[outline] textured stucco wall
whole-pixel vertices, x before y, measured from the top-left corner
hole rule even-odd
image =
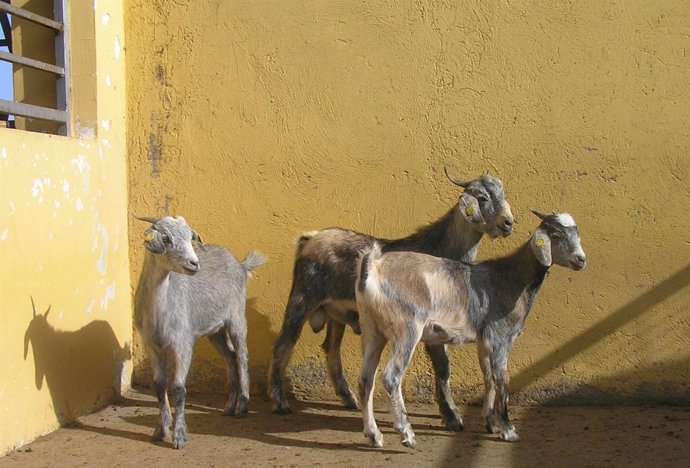
[[[86,91],[97,95],[97,136],[90,138],[61,137],[0,128],[0,341],[0,454],[19,446],[109,402],[124,387],[128,387],[131,376],[131,300],[127,224],[127,194],[125,144],[125,87],[123,10],[119,2],[99,1],[95,9],[81,13],[97,19],[87,50],[91,56],[95,47],[96,68],[87,72],[98,79],[95,88]],[[83,45],[73,47],[73,62],[78,69],[85,58],[79,55]],[[72,92],[79,93],[83,88],[74,87]]]
[[[690,401],[690,326],[687,309],[690,302],[689,183],[690,59],[686,51],[690,32],[685,1],[546,2],[450,1],[381,2],[241,1],[127,1],[130,209],[146,215],[183,214],[207,241],[228,246],[239,256],[256,247],[271,259],[249,286],[250,361],[256,390],[261,389],[275,333],[279,329],[290,284],[295,239],[303,231],[338,225],[386,237],[401,236],[439,216],[457,201],[458,191],[442,177],[444,163],[458,176],[470,178],[488,170],[503,179],[519,223],[513,238],[482,244],[480,259],[505,253],[527,239],[536,223],[528,208],[571,212],[579,223],[590,266],[579,273],[553,268],[511,357],[512,389],[529,401],[629,401],[654,398]],[[310,395],[332,396],[321,364],[320,337],[305,329],[290,367],[296,389]],[[453,349],[454,387],[461,398],[475,398],[482,387],[474,346]],[[224,391],[224,370],[210,346],[203,340],[197,346],[190,387]],[[419,351],[407,378],[408,395],[427,395],[433,381],[424,355]],[[343,352],[351,383],[355,382],[360,360],[358,339],[348,333]],[[141,225],[131,223],[132,279],[136,282],[142,262]],[[139,366],[135,376],[146,383],[146,366]]]

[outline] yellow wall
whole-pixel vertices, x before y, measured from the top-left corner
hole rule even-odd
[[[90,43],[73,44],[73,63],[79,73],[84,73],[83,64],[91,59],[81,55],[82,50],[96,56],[95,67],[86,73],[95,78],[94,88],[73,88],[74,93],[97,96],[97,122],[96,137],[78,139],[0,128],[0,289],[0,353],[3,363],[0,370],[0,454],[18,446],[108,402],[124,387],[128,387],[131,376],[131,293],[128,255],[126,165],[124,35],[122,6],[116,1],[99,1],[96,8],[81,13],[96,19]]]
[[[239,256],[256,247],[271,259],[249,286],[249,340],[255,392],[265,385],[265,369],[289,292],[295,239],[302,231],[337,225],[387,237],[401,236],[442,214],[457,201],[458,191],[442,175],[446,163],[456,176],[470,178],[489,170],[503,179],[519,223],[513,238],[482,245],[480,258],[499,255],[526,241],[536,223],[528,208],[571,212],[579,223],[590,266],[580,274],[553,268],[511,357],[512,388],[524,398],[539,401],[628,401],[661,398],[689,401],[690,364],[688,308],[690,304],[689,188],[690,102],[687,6],[684,1],[628,2],[423,1],[419,2],[263,1],[150,2],[127,1],[130,202],[132,211],[148,215],[183,214],[207,241],[228,246]],[[299,390],[315,396],[333,396],[321,365],[320,337],[305,329],[290,367]],[[223,364],[205,341],[198,342],[190,387],[224,390]],[[453,349],[454,386],[463,398],[476,398],[482,384],[473,346]],[[431,372],[420,351],[407,378],[408,394],[429,395]],[[143,252],[140,235],[145,226],[130,220],[132,280],[139,278]],[[355,383],[360,359],[358,340],[349,333],[343,350],[351,383]],[[141,351],[135,348],[136,379],[148,382]]]

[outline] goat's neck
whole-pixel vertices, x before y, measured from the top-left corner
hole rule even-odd
[[[389,242],[384,250],[407,251],[414,251],[450,259],[470,262],[475,260],[483,234],[460,214],[455,205],[443,216],[430,225],[419,229],[413,234],[407,237]]]
[[[136,294],[136,301],[139,309],[144,308],[152,312],[160,308],[166,301],[169,284],[170,271],[161,265],[156,255],[147,251],[145,257],[139,282]]]
[[[526,313],[528,312],[536,295],[548,272],[549,268],[541,264],[534,255],[530,241],[529,241],[508,256],[496,261],[497,267],[495,270],[500,277],[499,280],[502,290],[500,293],[505,297],[506,293],[517,296],[523,297],[526,301]]]
[[[148,285],[155,286],[165,282],[168,278],[170,274],[170,271],[161,265],[156,255],[147,251],[142,269],[142,280],[147,280]]]

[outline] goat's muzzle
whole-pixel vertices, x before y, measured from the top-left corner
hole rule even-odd
[[[586,265],[586,258],[584,255],[576,254],[578,255],[574,255],[572,260],[570,260],[570,265],[573,270],[578,271],[584,269]]]
[[[191,261],[191,260],[182,265],[181,265],[185,273],[192,275],[196,273],[200,270],[200,266],[198,261]]]

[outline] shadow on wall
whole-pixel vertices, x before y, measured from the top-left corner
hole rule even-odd
[[[32,296],[33,317],[25,333],[24,342],[24,360],[28,358],[29,349],[31,348],[34,360],[36,388],[40,390],[45,382],[49,390],[58,422],[62,425],[72,422],[78,417],[111,401],[119,395],[124,362],[132,357],[128,346],[121,347],[110,325],[104,321],[94,321],[75,331],[59,331],[48,322],[51,305],[43,314],[37,313],[34,301]]]
[[[256,308],[256,297],[247,299],[246,313],[248,332],[247,340],[249,355],[250,395],[261,396],[266,395],[267,387],[267,363],[271,347],[276,336],[275,332],[271,331],[269,319]],[[207,339],[203,338],[196,341],[194,349],[194,357],[187,380],[187,391],[194,393],[216,393],[227,394],[228,389],[226,364]],[[148,355],[141,357],[135,364],[133,380],[135,385],[152,389],[152,374]],[[137,332],[136,342],[141,343],[141,339]],[[146,354],[142,345],[141,348],[142,354]]]
[[[622,307],[572,340],[557,351],[520,372],[511,382],[511,396],[520,391],[541,393],[531,396],[541,402],[540,406],[532,406],[516,424],[522,440],[511,445],[512,466],[547,466],[553,462],[554,453],[548,445],[559,437],[566,437],[569,443],[557,445],[559,460],[577,460],[577,466],[609,466],[616,456],[615,449],[628,450],[627,441],[622,442],[615,437],[621,430],[621,421],[603,415],[604,420],[587,421],[575,410],[569,412],[562,408],[558,409],[558,419],[551,418],[551,410],[543,406],[600,405],[690,405],[690,356],[600,378],[582,386],[535,390],[526,389],[530,381],[547,373],[603,339],[608,335],[640,317],[665,300],[690,286],[690,264],[636,299]],[[677,420],[671,407],[661,421],[647,421],[642,425],[626,429],[641,440],[651,440],[649,430],[658,429],[671,438],[680,435],[666,429],[666,425]],[[479,465],[486,448],[483,441],[464,448],[461,454],[459,447],[451,447],[445,456],[449,460],[461,459],[464,466]],[[631,381],[642,383],[627,393],[621,393],[620,388],[628,388]],[[486,442],[498,442],[498,435],[487,435]],[[545,431],[554,435],[546,440],[537,436]],[[663,376],[676,376],[676,383],[664,381]],[[465,420],[467,425],[478,426],[484,422]],[[645,450],[656,450],[653,444],[645,443]],[[597,454],[592,448],[608,447]]]
[[[523,391],[533,381],[599,342],[615,331],[636,320],[670,297],[686,288],[690,285],[690,265],[688,265],[637,298],[625,305],[568,342],[553,353],[536,362],[511,378],[511,393],[517,393]]]

